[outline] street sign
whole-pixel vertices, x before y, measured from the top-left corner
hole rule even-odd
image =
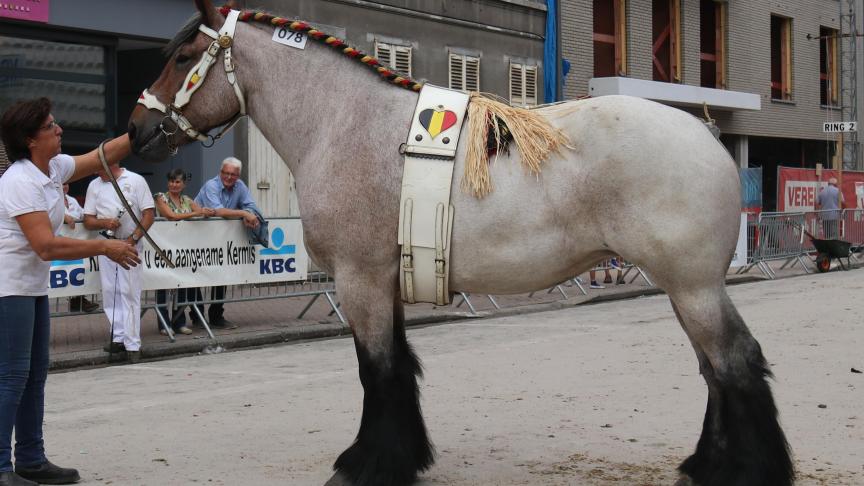
[[[823,132],[828,133],[851,132],[857,132],[857,121],[849,121],[845,122],[823,122]]]

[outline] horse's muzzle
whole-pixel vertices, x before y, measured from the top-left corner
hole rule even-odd
[[[128,128],[128,132],[131,143],[132,152],[148,162],[160,162],[172,155],[168,137],[160,127],[159,118],[149,115],[145,117],[145,122],[138,121],[133,117],[130,121]]]

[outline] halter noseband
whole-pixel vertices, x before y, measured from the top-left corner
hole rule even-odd
[[[226,16],[226,20],[218,33],[203,24],[199,25],[199,30],[208,36],[214,39],[198,63],[191,69],[179,91],[175,94],[173,104],[165,105],[146,89],[141,94],[137,103],[166,115],[159,128],[167,137],[176,133],[177,129],[182,130],[185,135],[192,139],[205,143],[209,141],[211,145],[233,127],[240,118],[246,114],[246,106],[245,99],[236,79],[235,66],[232,59],[231,48],[237,21],[240,12],[232,9]],[[211,67],[216,63],[219,52],[224,49],[224,67],[228,81],[233,88],[238,99],[240,107],[238,114],[233,117],[217,135],[213,136],[203,134],[194,128],[187,118],[182,114],[181,110],[190,100],[195,91],[202,85],[205,78]],[[177,127],[172,131],[167,131],[164,123],[165,119],[170,119]],[[176,146],[171,150],[176,152]]]

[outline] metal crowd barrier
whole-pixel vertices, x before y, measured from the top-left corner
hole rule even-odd
[[[624,261],[619,257],[617,266],[612,265],[611,259],[603,260],[592,268],[593,271],[600,272],[615,270],[618,272],[614,283],[627,283],[632,284],[637,279],[641,277],[647,286],[654,287],[654,283],[646,273],[639,267],[629,262]],[[583,296],[589,295],[584,285],[585,283],[578,275],[549,288],[545,292],[547,295],[557,291],[565,300],[570,298],[564,287],[570,287],[575,286]],[[458,308],[463,304],[466,304],[471,314],[476,315],[478,312],[471,299],[471,294],[464,292],[460,292],[454,300],[453,305]],[[484,294],[497,311],[503,308],[494,295]],[[527,295],[530,299],[536,292],[532,292]],[[628,282],[627,278],[632,272],[632,275]]]
[[[736,272],[744,274],[756,266],[768,278],[776,278],[776,272],[768,262],[783,261],[781,269],[791,264],[799,264],[807,274],[811,271],[806,258],[815,251],[806,231],[819,239],[825,235],[821,224],[827,212],[812,211],[791,213],[747,213],[747,244],[748,250],[747,265]],[[336,299],[335,285],[331,277],[320,271],[310,271],[306,280],[263,284],[248,284],[227,286],[223,299],[211,299],[209,287],[202,287],[200,299],[179,304],[188,306],[202,324],[211,339],[216,340],[202,311],[203,305],[289,298],[310,298],[297,318],[302,318],[319,298],[323,296],[330,307],[330,315],[336,315],[340,322],[347,327],[347,322]],[[839,237],[852,243],[853,252],[864,252],[864,209],[848,209],[842,210],[839,220]],[[655,285],[639,266],[624,262],[620,267],[612,267],[607,260],[595,266],[594,271],[618,270],[625,281],[630,275],[629,284],[641,277],[649,287]],[[101,306],[92,312],[70,308],[70,298],[60,297],[51,300],[51,317],[61,317],[101,313]],[[176,292],[169,289],[166,304],[156,304],[156,290],[142,293],[142,315],[158,308],[165,310],[164,315],[168,315],[168,308],[177,304]],[[558,291],[564,299],[570,298],[563,287],[575,286],[583,296],[588,293],[578,276],[547,289],[546,294]],[[456,308],[465,303],[473,315],[478,313],[468,293],[459,293],[453,304]],[[164,318],[162,313],[156,312],[157,320],[173,343],[175,338],[172,328]],[[493,295],[485,295],[496,309],[502,308]],[[101,304],[101,295],[87,295],[88,300]]]
[[[171,326],[164,317],[169,314],[168,309],[176,305],[187,306],[195,315],[202,324],[211,340],[216,339],[202,310],[204,305],[216,303],[228,303],[290,298],[311,298],[297,317],[302,318],[319,297],[324,296],[330,307],[331,315],[335,314],[341,323],[347,326],[347,321],[341,311],[335,297],[335,286],[331,277],[320,271],[310,271],[305,281],[295,281],[260,284],[248,284],[227,286],[223,299],[211,299],[210,287],[200,287],[200,297],[178,303],[176,291],[168,288],[165,304],[157,304],[155,290],[142,292],[141,305],[142,316],[151,310],[155,312],[157,320],[172,342],[176,339]],[[51,304],[51,318],[102,313],[101,295],[84,295],[93,303],[99,304],[99,308],[91,312],[71,308],[71,299],[67,297],[53,298]],[[164,313],[156,312],[157,308],[161,308]]]
[[[745,268],[744,273],[755,265],[767,276],[772,279],[776,276],[773,270],[766,262],[781,260],[787,263],[791,261],[797,262],[809,273],[807,266],[802,257],[804,253],[804,229],[805,217],[804,213],[762,213],[759,218],[757,230],[758,237],[751,264]]]
[[[843,211],[842,222],[842,239],[851,243],[853,250],[853,255],[864,250],[864,209],[848,209]]]
[[[757,245],[759,238],[758,224],[759,220],[759,213],[747,212],[747,263],[748,265],[753,263],[753,259],[756,252]],[[740,269],[738,273],[741,273]]]
[[[812,272],[807,262],[815,251],[811,237],[822,239],[840,239],[852,243],[853,257],[864,248],[864,209],[847,209],[846,210],[773,213],[761,213],[758,217],[748,214],[748,264],[737,273],[745,273],[754,267],[759,268],[765,276],[772,279],[776,277],[776,272],[768,263],[775,261],[782,261],[780,269],[798,263],[806,273]]]

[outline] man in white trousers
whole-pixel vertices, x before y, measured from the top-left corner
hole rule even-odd
[[[141,338],[140,333],[140,306],[143,265],[124,269],[110,259],[98,256],[104,310],[113,331],[112,342],[104,349],[111,353],[126,351],[129,361],[136,364],[140,359]],[[87,229],[100,231],[103,236],[126,240],[142,251],[141,239],[143,234],[135,225],[134,221],[125,211],[107,173],[100,171],[97,178],[91,181],[86,192],[84,211],[84,224]],[[133,172],[115,165],[111,167],[116,180],[131,208],[145,229],[149,229],[154,220],[155,206],[151,191],[144,178]]]

